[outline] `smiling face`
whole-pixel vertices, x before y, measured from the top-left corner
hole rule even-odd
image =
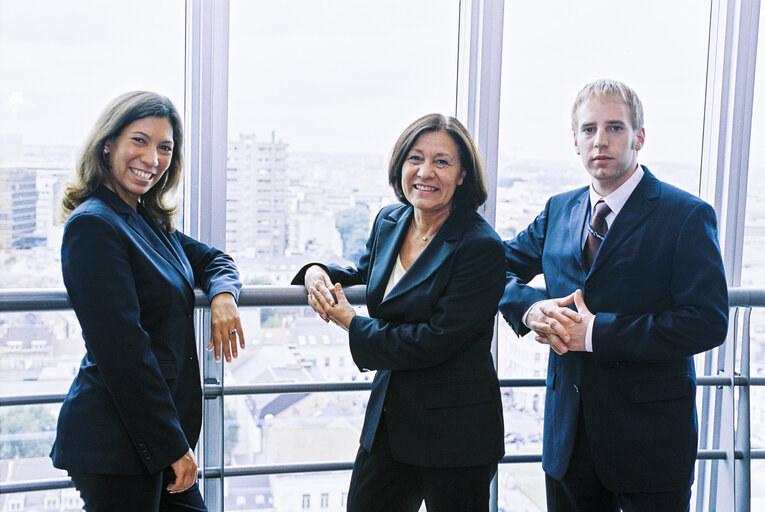
[[[637,132],[633,129],[628,105],[618,99],[604,100],[593,98],[581,104],[577,111],[577,126],[574,135],[574,145],[586,169],[591,176],[593,187],[597,193],[604,197],[615,190],[633,174],[637,165],[637,152],[642,148],[645,137],[644,129],[640,128]]]
[[[430,131],[420,135],[410,149],[403,164],[401,178],[402,190],[407,200],[417,210],[423,213],[435,214],[440,213],[447,213],[451,211],[452,200],[457,187],[462,184],[466,173],[462,170],[457,146],[446,131]]]
[[[106,186],[136,210],[139,197],[149,191],[160,179],[171,163],[174,148],[173,143],[173,131],[169,118],[147,117],[132,122],[115,138],[106,142],[104,150],[108,157],[110,172],[105,182]]]

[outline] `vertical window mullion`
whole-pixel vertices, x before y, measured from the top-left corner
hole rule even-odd
[[[479,211],[490,224],[494,227],[496,212],[500,92],[503,30],[504,26],[504,0],[463,0],[460,10],[456,116],[462,121],[473,137],[483,160],[489,198]],[[497,475],[492,482],[490,508],[491,512],[497,510]],[[497,363],[497,326],[495,321],[492,350],[496,369]]]
[[[186,0],[186,90],[185,99],[186,179],[184,183],[184,229],[191,237],[225,250],[226,222],[226,177],[227,163],[229,0]],[[220,469],[220,478],[202,480],[202,487],[207,505],[212,510],[223,510],[224,420],[224,399],[222,393],[215,397],[203,396],[203,426],[198,452],[200,466],[204,472],[208,469]],[[204,387],[223,387],[223,365],[215,363],[213,354],[202,349],[209,338],[210,312],[206,309],[195,316],[198,345],[197,349],[202,368],[202,380]]]

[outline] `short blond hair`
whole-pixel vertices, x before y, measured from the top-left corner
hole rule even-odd
[[[576,132],[578,127],[578,120],[577,115],[579,107],[586,101],[595,98],[601,100],[611,100],[618,99],[624,103],[629,107],[631,116],[632,127],[635,132],[639,131],[643,126],[644,120],[643,107],[641,102],[635,91],[625,84],[616,80],[604,79],[599,79],[586,85],[580,90],[572,107],[571,116],[571,123],[572,131]]]

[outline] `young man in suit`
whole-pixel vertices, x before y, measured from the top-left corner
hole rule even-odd
[[[634,91],[620,82],[600,79],[585,86],[577,97],[572,110],[574,146],[591,178],[591,186],[553,196],[530,226],[505,244],[507,281],[499,310],[519,336],[535,330],[537,342],[550,344],[545,407],[543,465],[546,476],[548,509],[556,511],[688,511],[698,437],[695,407],[696,376],[692,356],[721,344],[726,337],[728,313],[727,288],[717,240],[715,213],[712,207],[696,197],[659,180],[636,160],[645,140],[642,105]],[[526,284],[539,273],[545,276],[546,294]]]

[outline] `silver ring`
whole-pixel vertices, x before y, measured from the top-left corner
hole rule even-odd
[[[231,331],[229,331],[229,335],[231,335],[237,333],[237,330],[235,329]]]

